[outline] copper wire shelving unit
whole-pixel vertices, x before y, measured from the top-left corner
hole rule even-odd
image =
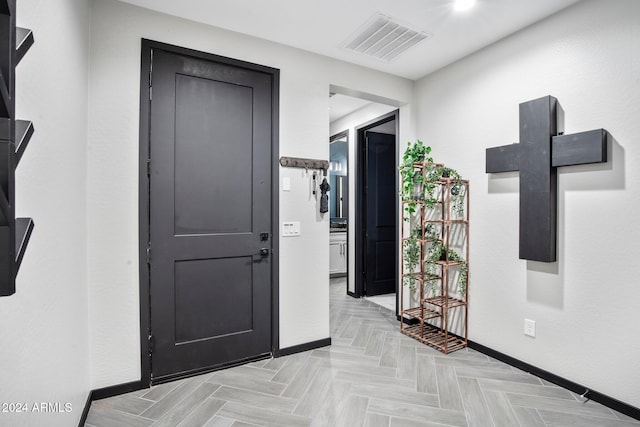
[[[403,219],[402,224],[402,286],[400,286],[400,330],[404,334],[428,345],[446,354],[467,346],[468,325],[469,262],[469,181],[464,179],[442,178],[427,182],[428,171],[435,167],[442,167],[442,164],[415,163],[414,168],[415,173],[421,173],[425,184],[433,185],[438,199],[428,203],[423,199],[402,202]],[[419,269],[408,272],[405,263],[405,242],[409,240],[412,227],[419,227],[420,235],[414,236],[420,247],[420,256]],[[446,252],[445,258],[436,261],[429,259],[429,247],[436,239]],[[413,306],[405,308],[405,280],[410,278],[416,285],[416,294],[411,299]],[[452,187],[457,187],[458,194],[462,194],[463,215],[457,216],[453,212]],[[459,277],[462,261],[449,259],[450,247],[458,250],[466,266],[466,277],[461,286]],[[405,208],[410,202],[415,205],[415,214],[408,214]],[[426,228],[431,228],[431,233],[427,235]]]

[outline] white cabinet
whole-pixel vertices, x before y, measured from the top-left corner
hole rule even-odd
[[[330,274],[347,274],[347,233],[346,232],[336,232],[330,233]]]

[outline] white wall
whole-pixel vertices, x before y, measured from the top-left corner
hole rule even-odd
[[[356,203],[356,191],[355,186],[356,170],[355,166],[356,158],[355,148],[357,135],[356,134],[356,127],[366,123],[380,116],[398,109],[398,107],[377,103],[372,103],[346,116],[336,120],[330,123],[330,134],[334,135],[344,131],[348,131],[348,181],[349,191],[348,234],[348,290],[355,293],[355,237],[357,224],[355,224]],[[410,123],[405,129],[404,134],[401,129],[401,134],[407,135],[410,131]],[[400,119],[400,125],[403,125],[404,120]]]
[[[638,274],[637,269],[640,252],[640,229],[636,223],[640,197],[640,144],[640,2],[634,0],[584,1],[419,81],[416,87],[417,135],[434,148],[433,156],[457,169],[471,180],[470,339],[635,406],[640,408],[640,336],[636,329],[640,322]],[[559,168],[558,183],[558,263],[549,264],[518,260],[518,174],[485,175],[485,148],[518,142],[518,103],[546,95],[556,96],[565,110],[565,130],[569,133],[605,127],[615,139],[609,164]],[[537,321],[537,337],[533,339],[523,335],[523,318]]]
[[[34,121],[35,133],[16,171],[16,215],[34,217],[35,227],[18,275],[16,295],[0,298],[0,402],[27,402],[30,413],[14,414],[0,413],[0,426],[68,426],[77,424],[89,392],[89,356],[86,271],[86,150],[90,3],[86,0],[33,0],[17,2],[17,25],[34,30],[35,43],[16,69],[16,116]],[[72,411],[67,413],[31,413],[33,403],[71,403]]]
[[[91,363],[91,387],[96,388],[140,379],[139,355],[138,228],[138,186],[140,39],[145,38],[270,66],[281,70],[280,109],[280,155],[329,159],[328,92],[331,84],[409,103],[412,96],[413,82],[262,40],[148,11],[111,0],[93,1],[89,116],[88,203]],[[317,203],[310,195],[309,177],[303,170],[280,168],[280,178],[291,177],[291,192],[280,192],[280,221],[301,221],[302,237],[280,239],[280,346],[284,348],[326,338],[329,334],[329,295],[328,290],[329,248],[328,215],[320,216]]]

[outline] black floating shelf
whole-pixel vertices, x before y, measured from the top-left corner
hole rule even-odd
[[[16,65],[19,63],[29,49],[34,43],[34,39],[33,32],[29,29],[21,28],[16,26]]]
[[[13,14],[12,13],[12,11],[10,8],[9,1],[5,0],[0,0],[0,14],[9,15]]]
[[[8,118],[12,117],[13,112],[12,109],[12,100],[3,75],[0,69],[0,117]]]
[[[7,197],[4,190],[0,189],[0,221],[4,224],[6,224],[13,214]]]
[[[15,120],[15,78],[16,66],[34,44],[34,36],[32,30],[16,27],[16,0],[0,0],[0,297],[13,295],[16,291],[15,287],[16,277],[27,247],[34,225],[32,218],[15,218],[15,170],[34,132],[34,125],[27,120]]]
[[[16,270],[18,270],[20,266],[22,260],[34,226],[34,221],[30,218],[16,218],[15,230],[16,230],[15,234],[16,242],[15,240],[16,256]]]
[[[16,165],[18,164],[34,132],[34,128],[31,121],[21,120],[15,120],[15,143]]]

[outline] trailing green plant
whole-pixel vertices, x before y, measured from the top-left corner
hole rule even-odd
[[[438,166],[432,163],[426,163],[424,167],[423,192],[422,196],[426,206],[432,208],[438,201],[436,190],[439,186],[442,178],[451,179],[451,190],[452,210],[458,215],[464,215],[464,186],[461,181],[461,175],[454,169],[444,166]]]
[[[433,223],[427,223],[424,228],[424,234],[425,240],[432,240],[430,241],[436,240],[440,237],[439,236],[435,226]]]
[[[410,237],[420,240],[423,240],[422,228],[419,223],[412,229],[410,233]],[[426,232],[426,227],[425,229],[425,234]]]
[[[415,144],[409,142],[403,156],[402,161],[398,168],[400,172],[402,180],[400,195],[404,204],[404,220],[410,222],[417,211],[418,201],[423,202],[425,207],[432,208],[437,204],[442,196],[438,189],[449,188],[452,212],[459,216],[464,216],[464,202],[466,188],[459,173],[454,169],[445,166],[434,164],[433,158],[429,156],[432,148],[424,145],[419,139]],[[409,286],[411,290],[415,290],[417,279],[415,274],[419,271],[424,271],[424,285],[435,291],[435,286],[438,280],[438,262],[442,260],[454,261],[458,262],[460,271],[458,286],[459,292],[465,295],[466,291],[468,270],[466,261],[450,248],[447,252],[441,238],[441,231],[434,223],[428,223],[423,226],[419,224],[411,230],[407,239],[403,240],[404,266],[406,273],[403,281],[404,285]],[[422,251],[425,241],[431,243],[425,249],[424,269],[419,269],[421,262]],[[443,182],[449,182],[448,186],[442,186]]]
[[[421,243],[415,236],[411,235],[408,239],[404,240],[403,246],[404,256],[404,266],[407,274],[404,277],[404,285],[409,287],[411,290],[415,290],[416,278],[412,273],[415,273],[417,268],[420,264],[421,252],[420,247]]]
[[[439,169],[442,177],[445,178],[451,179],[450,191],[451,197],[451,208],[453,213],[454,213],[459,217],[464,217],[464,205],[465,187],[462,181],[461,175],[454,169],[445,166]]]
[[[429,294],[430,292],[435,293],[436,285],[438,281],[438,268],[436,264],[428,261],[425,264],[425,279],[424,283],[426,294]]]
[[[426,206],[432,208],[438,201],[435,192],[438,186],[437,183],[441,176],[440,168],[434,164],[430,163],[425,165],[424,171],[425,181],[423,186],[424,190],[423,198]]]
[[[425,145],[421,140],[417,140],[415,144],[408,142],[407,147],[403,155],[401,165],[400,163],[399,169],[402,173],[405,170],[409,169],[413,172],[414,165],[417,163],[429,162],[433,162],[433,159],[431,157],[427,157],[431,151],[431,147]]]
[[[432,163],[433,159],[427,156],[431,153],[431,147],[424,145],[422,141],[418,140],[415,144],[408,142],[407,147],[403,155],[401,163],[398,168],[400,172],[402,180],[402,187],[400,193],[403,201],[406,202],[404,210],[409,215],[404,217],[406,222],[410,216],[415,214],[417,205],[416,200],[423,199],[424,185],[424,177],[420,169],[415,168],[415,163]]]
[[[448,260],[451,261],[458,262],[459,264],[458,288],[458,290],[462,296],[466,295],[467,285],[468,269],[468,265],[466,261],[456,252],[450,249],[449,248],[448,255]]]
[[[442,260],[443,256],[446,256],[446,249],[444,245],[441,240],[437,239],[433,240],[427,252],[427,258],[426,256],[427,261],[434,262],[434,263],[438,261]]]
[[[438,240],[433,240],[427,251],[427,255],[425,265],[425,273],[431,275],[436,273],[438,261],[450,261],[457,262],[459,266],[458,287],[459,292],[464,296],[466,292],[468,272],[468,266],[466,260],[459,255],[455,250],[449,248],[448,251],[442,241]],[[434,290],[435,283],[431,283],[430,289]]]
[[[459,184],[451,187],[452,212],[453,212],[460,218],[464,217],[465,211],[465,207],[464,200],[466,188],[463,184]]]
[[[443,245],[436,232],[433,224],[429,223],[425,227],[425,237],[432,242],[431,243],[426,250],[425,263],[425,286],[427,293],[431,292],[435,292],[435,288],[438,281],[437,277],[438,275],[438,267],[437,262],[440,258],[440,255],[443,248]]]
[[[459,180],[462,178],[461,177],[458,172],[454,169],[446,166],[444,166],[438,169],[441,177],[446,178],[450,178],[455,180]]]

